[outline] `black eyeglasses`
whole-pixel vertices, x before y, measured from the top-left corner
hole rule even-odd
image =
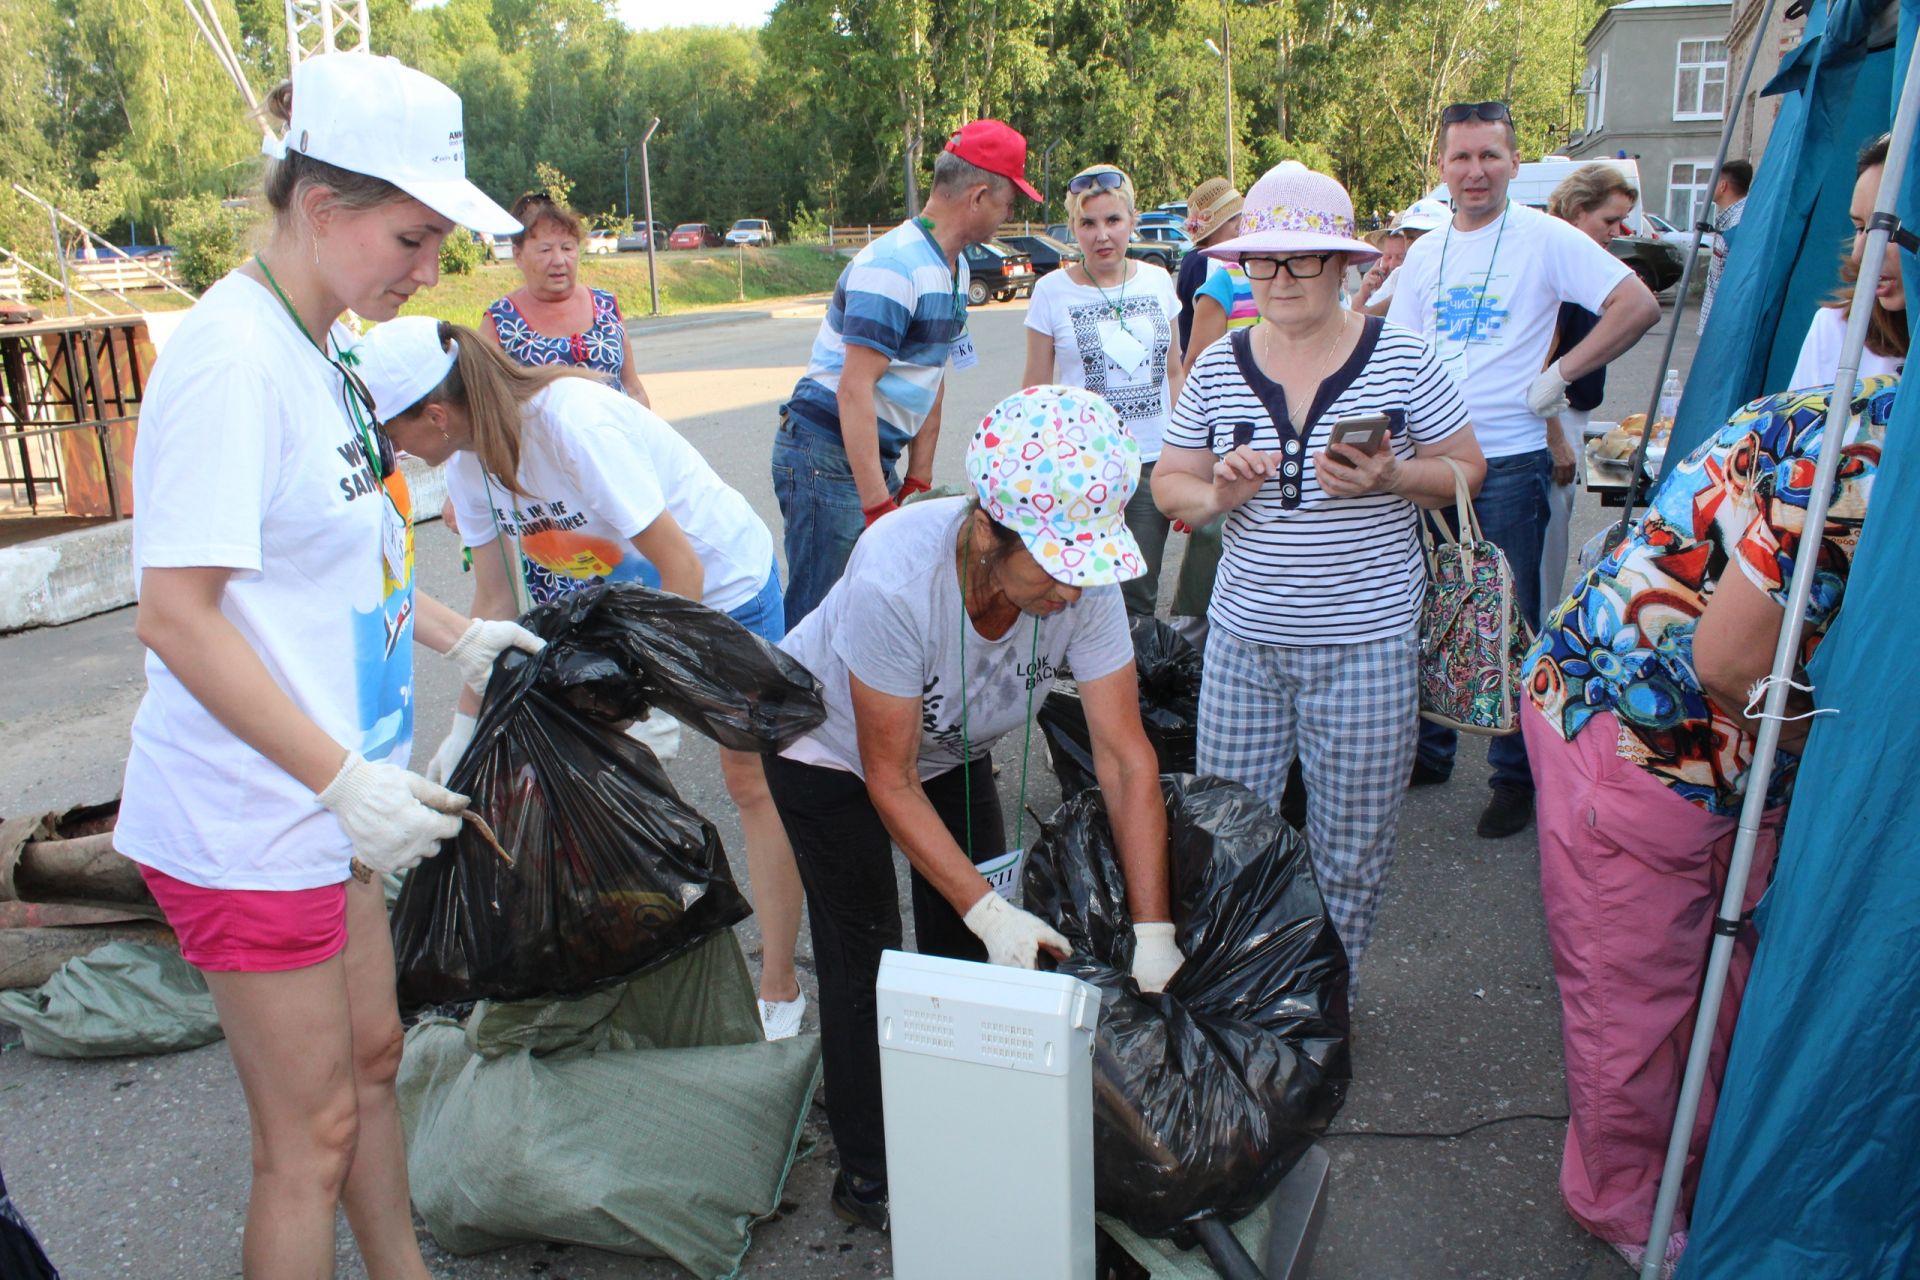
[[[1108,190],[1117,190],[1127,181],[1126,175],[1118,170],[1107,169],[1078,175],[1067,182],[1067,192],[1074,194],[1081,194],[1093,189]]]
[[[1513,123],[1509,105],[1500,101],[1486,101],[1474,103],[1456,103],[1443,108],[1441,119],[1442,126],[1474,120],[1498,123]]]
[[[1330,252],[1297,255],[1284,259],[1265,257],[1244,257],[1239,261],[1244,274],[1251,280],[1269,280],[1275,278],[1283,268],[1295,280],[1316,278],[1323,274],[1327,262],[1334,254]]]

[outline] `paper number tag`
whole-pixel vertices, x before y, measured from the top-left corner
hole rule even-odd
[[[951,350],[952,365],[957,369],[969,369],[978,365],[978,357],[968,332],[964,332],[952,343]]]
[[[1133,334],[1124,320],[1103,320],[1099,325],[1102,347],[1107,358],[1122,372],[1131,378],[1137,377],[1147,359],[1148,350]]]
[[[406,556],[407,522],[396,509],[391,500],[382,502],[382,551],[389,579],[400,584],[406,581]]]
[[[1024,858],[1024,849],[1013,849],[1000,856],[978,864],[974,867],[1007,902],[1013,902],[1019,886],[1021,870]]]

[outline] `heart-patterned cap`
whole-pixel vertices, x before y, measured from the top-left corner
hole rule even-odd
[[[1138,444],[1110,404],[1101,396],[1079,388],[1040,384],[1005,398],[982,420],[967,448],[966,467],[982,508],[993,521],[1018,533],[1037,562],[1057,581],[1079,587],[1115,585],[1141,576],[1147,571],[1143,553],[1124,521],[1124,509],[1138,486],[1141,463]]]

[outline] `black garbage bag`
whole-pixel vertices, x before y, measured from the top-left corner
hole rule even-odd
[[[1198,705],[1202,675],[1202,654],[1168,624],[1155,618],[1136,618],[1129,624],[1135,652],[1141,713],[1146,732],[1158,755],[1161,773],[1190,773],[1196,768]],[[1089,729],[1078,693],[1056,687],[1043,701],[1038,717],[1064,800],[1096,787]]]
[[[1024,869],[1025,904],[1073,943],[1073,955],[1057,967],[1099,986],[1103,1004],[1095,1044],[1094,1121],[1096,1204],[1140,1233],[1192,1244],[1188,1223],[1208,1215],[1231,1221],[1258,1207],[1339,1111],[1349,1079],[1346,955],[1324,908],[1304,841],[1250,790],[1226,779],[1171,775],[1160,780],[1167,805],[1173,915],[1186,962],[1163,994],[1144,997],[1129,976],[1135,947],[1123,880],[1101,794],[1092,791],[1064,804],[1047,824]]]
[[[651,968],[749,915],[714,826],[683,800],[650,749],[621,731],[624,723],[657,705],[731,746],[764,750],[804,731],[825,717],[816,684],[804,668],[720,613],[644,588],[617,586],[586,590],[529,614],[522,622],[550,643],[539,656],[510,651],[495,665],[471,745],[450,778],[515,862],[508,867],[472,825],[409,874],[394,907],[392,925],[402,1008],[484,999],[515,1000],[580,993]]]
[[[59,1280],[58,1272],[48,1259],[35,1235],[8,1195],[3,1177],[0,1177],[0,1276],[8,1280]]]

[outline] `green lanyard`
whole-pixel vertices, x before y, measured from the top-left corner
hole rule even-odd
[[[1123,258],[1123,272],[1119,287],[1118,303],[1108,296],[1105,290],[1093,276],[1090,269],[1083,261],[1081,265],[1089,281],[1096,289],[1116,319],[1125,327],[1123,312],[1127,279],[1126,272],[1126,262]]]
[[[965,322],[966,309],[963,291],[959,282],[958,258],[950,270],[950,276],[953,282],[952,297],[955,316]],[[935,228],[934,222],[925,215],[919,215],[913,220],[931,239]],[[934,243],[938,248],[938,243],[935,239]]]
[[[1504,233],[1504,226],[1512,205],[1510,200],[1504,206],[1488,266],[1483,276],[1482,286],[1476,298],[1472,321],[1466,336],[1461,345],[1460,359],[1462,364],[1460,376],[1463,380],[1470,371],[1468,358],[1471,342],[1478,332],[1478,322]],[[1450,219],[1443,240],[1437,282],[1437,293],[1443,294],[1447,287],[1445,272],[1446,253],[1449,246],[1453,224]]]
[[[963,762],[963,794],[966,811],[966,851],[970,862],[978,862],[973,843],[971,792],[971,746],[968,707],[968,671],[966,663],[966,634],[971,624],[967,612],[967,597],[971,560],[971,518],[963,555],[959,655],[962,712]],[[1028,692],[1019,799],[1016,817],[1016,834],[1012,849],[1023,848],[1025,810],[1032,734],[1034,691],[1037,685],[1037,654],[1040,620],[1036,615],[1034,620],[1028,677]]]
[[[365,391],[347,367],[358,362],[357,354],[351,351],[341,352],[337,358],[329,357],[324,346],[309,332],[285,293],[261,257],[256,252],[253,261],[301,333],[308,338],[326,361],[341,375],[344,387],[343,398],[349,420],[362,444],[368,467],[382,483],[379,487],[386,493],[385,476],[370,414],[362,412],[361,398]],[[389,492],[388,502],[395,502]]]

